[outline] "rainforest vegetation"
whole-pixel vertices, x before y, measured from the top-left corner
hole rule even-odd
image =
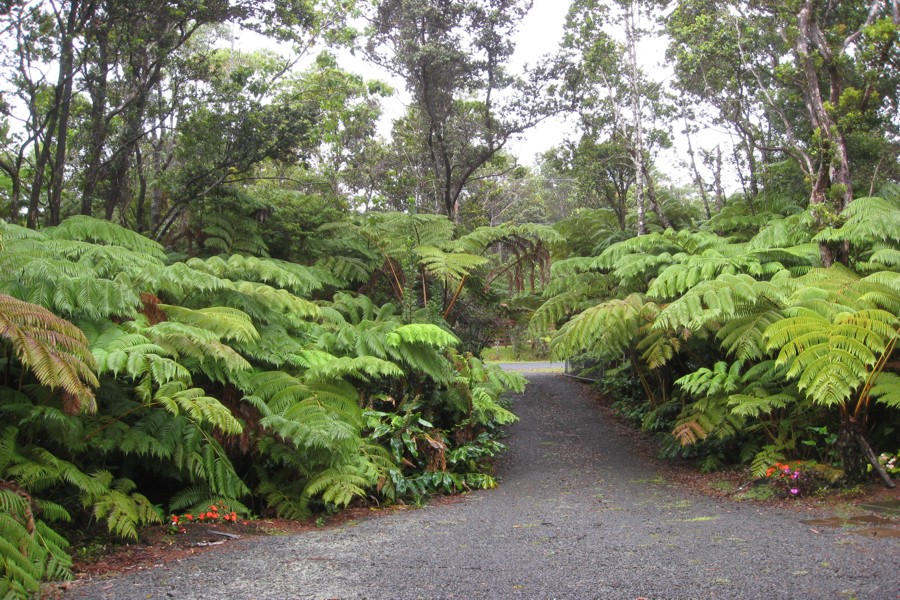
[[[502,396],[526,381],[480,360],[482,349],[501,338],[591,366],[621,414],[660,437],[664,455],[693,459],[702,470],[742,465],[757,477],[781,461],[800,461],[823,482],[892,478],[883,463],[900,449],[900,140],[899,1],[572,0],[559,41],[533,66],[514,62],[516,33],[532,6],[527,0],[279,0],[263,3],[246,0],[14,0],[0,5],[0,560],[0,597],[33,595],[42,581],[69,577],[73,531],[103,532],[126,540],[175,513],[225,505],[242,516],[269,515],[297,519],[359,503],[422,502],[428,495],[494,487],[490,460],[502,450],[502,427],[516,420]],[[531,164],[511,151],[514,141],[549,118],[566,124],[566,137]],[[405,108],[385,129],[384,101],[400,97]],[[354,57],[384,75],[365,78],[344,65]],[[664,60],[667,76],[649,68],[648,51]]]

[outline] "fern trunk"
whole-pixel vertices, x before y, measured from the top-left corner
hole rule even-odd
[[[868,472],[867,466],[870,464],[888,488],[894,488],[895,484],[878,460],[877,456],[865,436],[863,431],[858,422],[847,410],[841,410],[841,427],[837,443],[843,463],[845,478],[849,483],[857,483],[862,482],[867,478]]]
[[[867,473],[866,466],[867,462],[857,442],[856,432],[858,425],[853,419],[842,410],[841,419],[841,426],[838,437],[837,443],[843,466],[845,480],[850,483],[858,483],[865,480]]]

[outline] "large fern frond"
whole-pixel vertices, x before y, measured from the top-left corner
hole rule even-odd
[[[272,259],[262,259],[250,256],[236,255],[226,257],[214,257],[204,260],[194,258],[187,261],[187,266],[217,277],[239,281],[249,281],[274,285],[292,292],[300,296],[307,296],[323,286],[310,270],[303,266],[298,264]]]
[[[86,407],[92,407],[94,394],[92,388],[99,384],[95,375],[96,363],[87,346],[87,340],[81,330],[69,322],[59,318],[41,307],[0,294],[0,338],[11,344],[13,351],[23,366],[30,370],[42,384],[52,388],[61,388],[77,400],[76,410]]]
[[[138,233],[120,226],[110,221],[79,215],[66,218],[59,226],[44,228],[43,233],[50,238],[85,241],[97,244],[118,246],[139,254],[144,254],[160,261],[164,261],[166,257],[165,249],[156,242]]]
[[[584,311],[565,324],[553,338],[551,344],[554,356],[560,358],[567,358],[587,349],[609,358],[619,356],[634,340],[640,328],[647,323],[648,310],[655,314],[658,307],[651,303],[645,303],[639,294],[633,294],[622,300],[614,299],[597,305]]]
[[[241,434],[243,427],[232,414],[218,399],[206,395],[205,391],[199,388],[190,388],[186,383],[179,381],[171,381],[160,386],[153,397],[153,402],[161,406],[174,415],[183,414],[198,424],[208,424],[228,434]]]
[[[227,307],[213,307],[197,309],[191,309],[179,306],[159,304],[158,308],[166,313],[172,320],[207,330],[215,335],[218,339],[227,340],[233,340],[249,344],[259,338],[259,334],[248,315],[242,311]]]
[[[792,311],[797,315],[776,322],[767,328],[765,335],[768,351],[777,352],[777,364],[789,365],[788,377],[797,378],[799,387],[814,402],[827,406],[839,404],[848,399],[867,378],[870,367],[874,365],[891,340],[897,337],[900,320],[896,315],[879,309],[863,310],[822,315],[810,309],[802,308]]]
[[[818,242],[837,242],[848,241],[853,246],[863,245],[867,246],[881,242],[890,242],[895,245],[900,244],[900,200],[891,200],[875,197],[856,198],[842,211],[841,217],[845,222],[838,228],[825,228],[812,239]]]

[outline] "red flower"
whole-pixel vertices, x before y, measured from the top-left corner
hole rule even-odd
[[[189,521],[193,520],[193,516],[191,514],[187,514],[186,513],[185,518]]]

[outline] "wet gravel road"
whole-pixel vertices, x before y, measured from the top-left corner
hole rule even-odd
[[[652,465],[630,450],[633,439],[618,425],[603,420],[587,388],[560,375],[542,372],[529,375],[531,382],[525,394],[514,398],[514,409],[522,420],[510,429],[510,451],[498,465],[500,488],[470,494],[465,501],[396,513],[333,529],[293,535],[239,540],[215,551],[129,576],[76,586],[65,598],[156,599],[249,599],[330,598],[353,599],[521,598],[674,599],[707,598],[737,599],[814,598],[893,600],[900,598],[900,544],[897,539],[868,538],[840,529],[815,529],[799,522],[798,513],[702,497],[661,476]]]

